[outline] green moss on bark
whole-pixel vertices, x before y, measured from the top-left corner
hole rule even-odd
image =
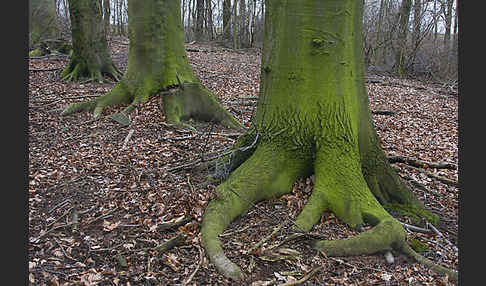
[[[383,153],[377,142],[367,102],[364,81],[364,62],[361,37],[363,2],[351,0],[304,0],[300,1],[276,0],[266,2],[265,30],[262,59],[262,69],[259,100],[256,115],[251,128],[261,137],[253,154],[229,175],[227,180],[218,186],[216,197],[209,204],[204,215],[201,231],[203,244],[211,261],[221,273],[234,279],[242,279],[243,272],[224,256],[218,236],[234,218],[248,210],[252,203],[280,195],[288,191],[297,178],[315,173],[315,182],[313,192],[296,221],[298,230],[307,231],[318,221],[324,211],[331,211],[341,220],[355,228],[367,222],[374,227],[358,235],[344,240],[316,242],[315,248],[323,251],[328,255],[366,255],[394,250],[403,252],[428,265],[433,265],[410,251],[406,239],[407,234],[402,225],[380,204],[390,201],[407,202],[419,212],[420,207],[412,193],[402,186],[386,160],[382,160]],[[399,191],[392,191],[397,186]],[[433,266],[440,271],[444,269]]]
[[[215,121],[232,128],[242,128],[241,124],[217,102],[215,95],[201,85],[195,76],[189,63],[185,51],[183,39],[183,31],[180,19],[180,3],[176,1],[152,1],[130,1],[128,6],[129,12],[129,31],[130,45],[127,69],[123,77],[110,92],[88,103],[76,103],[69,106],[60,115],[68,115],[75,112],[88,110],[93,111],[95,117],[100,117],[105,107],[129,103],[133,107],[148,101],[150,97],[163,93],[162,108],[167,119],[170,124],[188,126],[181,121],[191,118],[198,120]],[[133,108],[126,108],[125,110],[110,117],[123,125],[129,124],[128,111]],[[71,73],[78,74],[84,67],[73,63],[74,69]],[[173,93],[167,93],[167,90],[178,90]],[[94,72],[94,77],[98,76],[99,72]],[[73,55],[72,62],[78,57]]]

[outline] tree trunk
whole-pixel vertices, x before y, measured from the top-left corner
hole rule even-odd
[[[99,117],[106,106],[131,103],[122,112],[109,116],[121,124],[126,125],[131,124],[127,114],[139,104],[144,103],[152,96],[162,94],[162,108],[169,124],[188,126],[180,121],[191,118],[201,120],[219,122],[228,127],[240,128],[241,124],[224,109],[217,101],[215,95],[204,87],[195,76],[189,63],[184,46],[184,35],[180,15],[180,1],[164,0],[165,1],[155,0],[145,1],[129,0],[129,35],[130,43],[127,69],[123,77],[110,92],[92,101],[71,104],[62,112],[63,116],[82,111],[93,111],[95,118]]]
[[[416,49],[419,45],[420,40],[422,13],[421,14],[422,7],[421,0],[414,0],[414,13],[413,30],[412,41],[414,49]]]
[[[260,93],[256,114],[248,133],[236,141],[233,159],[238,158],[238,166],[216,190],[216,198],[209,203],[205,211],[201,229],[202,243],[210,260],[222,274],[236,280],[244,279],[243,271],[225,256],[218,237],[234,218],[245,212],[256,202],[277,197],[290,192],[297,179],[315,175],[314,190],[296,220],[296,231],[307,232],[318,222],[325,211],[332,212],[343,221],[354,228],[369,222],[373,228],[349,239],[333,241],[321,241],[314,244],[315,248],[331,256],[365,255],[394,249],[413,256],[406,242],[406,232],[397,220],[386,211],[382,204],[393,202],[399,205],[413,205],[418,212],[426,213],[413,195],[401,182],[390,166],[380,147],[372,124],[364,80],[365,74],[362,34],[363,1],[347,0],[275,0],[266,2],[265,27],[262,58]]]
[[[108,47],[102,17],[102,9],[97,0],[70,0],[69,3],[72,37],[73,53],[69,63],[60,75],[63,79],[69,81],[75,81],[88,78],[94,80],[103,81],[103,75],[109,76],[118,81],[122,74],[113,64]]]
[[[383,48],[381,39],[382,37],[382,25],[384,17],[384,13],[386,9],[387,5],[387,0],[381,0],[378,18],[377,28],[375,42],[375,51],[376,49],[375,58],[375,63],[378,67],[382,65],[382,60]]]
[[[56,18],[56,9],[55,2],[51,0],[29,0],[29,46],[32,47],[44,39],[53,39],[57,38],[58,34],[58,28]]]
[[[407,39],[409,24],[409,20],[411,8],[412,5],[411,0],[403,0],[400,8],[399,21],[399,26],[397,44],[394,69],[395,73],[401,76],[405,73],[405,61],[406,55]]]
[[[103,0],[103,7],[104,11],[103,18],[105,27],[104,27],[106,35],[108,36],[109,35],[111,30],[110,17],[111,12],[110,5],[110,0]]]
[[[231,38],[231,32],[230,28],[231,22],[231,0],[223,0],[223,41],[229,41]]]
[[[447,6],[445,10],[444,9],[445,23],[445,33],[443,41],[444,47],[444,49],[447,55],[450,48],[450,40],[451,32],[452,16],[453,0],[445,0]]]
[[[204,24],[203,26],[204,20],[204,0],[197,0],[196,13],[197,16],[196,20],[195,37],[196,41],[201,41],[203,38]]]
[[[233,28],[233,49],[237,49],[238,48],[237,33],[237,26],[238,22],[237,13],[237,4],[238,0],[234,0],[233,9],[233,16],[232,14],[233,22],[232,20]]]

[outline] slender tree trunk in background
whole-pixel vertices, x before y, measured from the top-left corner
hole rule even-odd
[[[56,39],[59,33],[57,23],[56,8],[54,0],[29,0],[29,46],[31,47],[37,44],[42,40],[47,39]]]
[[[399,23],[397,41],[397,45],[395,57],[395,61],[394,70],[397,75],[402,76],[405,72],[405,61],[406,55],[407,39],[409,24],[409,20],[411,9],[412,4],[411,0],[403,0],[400,8],[399,17]]]
[[[445,0],[447,5],[445,12],[445,32],[443,42],[444,50],[447,55],[450,48],[451,29],[452,21],[452,16],[453,0]]]
[[[438,33],[438,27],[437,7],[437,0],[434,0],[433,4],[434,18],[434,41],[438,40],[437,39]]]
[[[418,47],[420,39],[421,30],[422,10],[422,5],[421,0],[414,0],[414,17],[413,26],[412,43],[414,48]]]
[[[350,226],[355,227],[368,223],[374,227],[348,239],[316,242],[313,247],[329,256],[367,255],[394,249],[416,258],[416,254],[407,244],[405,231],[399,222],[388,213],[383,206],[390,203],[405,205],[423,214],[423,208],[411,191],[406,188],[392,169],[378,142],[372,122],[366,91],[362,32],[363,1],[349,0],[275,0],[266,2],[265,31],[262,54],[260,93],[256,114],[248,133],[239,138],[235,145],[242,147],[231,158],[243,158],[224,182],[217,187],[215,198],[209,202],[204,214],[201,229],[201,242],[210,260],[222,274],[236,280],[243,280],[245,275],[239,267],[225,256],[218,237],[236,217],[246,212],[258,201],[276,198],[291,191],[296,180],[315,174],[314,190],[296,220],[296,231],[307,232],[319,221],[324,212],[331,212]],[[448,269],[440,268],[443,272],[453,275]]]
[[[247,26],[246,17],[247,19],[246,1],[244,0],[239,0],[239,12],[238,23],[239,30],[238,28],[239,34],[238,32],[239,38],[239,46],[242,47],[246,47],[248,46],[247,35]]]
[[[383,49],[381,38],[382,40],[382,26],[384,15],[387,6],[387,0],[381,0],[378,18],[376,37],[375,45],[376,49],[375,58],[375,63],[378,67],[382,65],[382,57]]]
[[[197,0],[196,15],[197,15],[196,22],[195,33],[195,37],[196,41],[201,41],[204,37],[204,24],[204,0]]]
[[[231,32],[230,28],[231,22],[231,0],[223,0],[223,41],[230,41],[231,37]]]
[[[205,2],[206,7],[206,11],[207,29],[208,39],[211,40],[215,39],[214,38],[214,34],[213,29],[214,29],[213,18],[212,1],[210,0],[206,0],[206,4]]]
[[[103,16],[105,28],[105,32],[107,36],[111,33],[111,28],[110,17],[111,11],[110,4],[110,0],[103,0],[103,4],[104,14]]]
[[[233,28],[233,49],[237,49],[238,48],[237,35],[237,26],[238,22],[237,17],[237,4],[238,0],[234,0],[233,9],[233,16],[232,14],[233,22],[232,20]]]
[[[255,36],[256,18],[256,0],[252,0],[253,5],[252,6],[252,15],[251,20],[250,37],[250,47],[253,47],[254,45]]]
[[[130,41],[127,70],[120,81],[106,94],[90,101],[70,104],[60,115],[64,116],[83,111],[93,111],[95,119],[100,117],[105,107],[123,104],[130,104],[121,112],[109,116],[122,125],[130,125],[129,113],[139,104],[145,103],[151,97],[162,93],[161,107],[169,124],[188,127],[190,126],[180,121],[192,118],[197,120],[218,122],[228,127],[239,128],[243,126],[218,103],[215,95],[201,84],[194,74],[187,57],[184,46],[184,34],[181,22],[180,1],[168,0],[130,0],[128,4],[129,20],[129,37]]]
[[[94,0],[69,0],[73,53],[69,63],[60,75],[64,80],[71,81],[83,80],[87,78],[92,80],[103,81],[103,76],[106,75],[118,81],[122,74],[113,64],[108,47],[102,16],[102,8],[98,1]]]

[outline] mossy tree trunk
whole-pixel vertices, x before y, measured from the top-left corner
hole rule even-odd
[[[56,18],[56,11],[55,2],[51,0],[29,0],[29,46],[32,47],[34,46],[42,40],[49,39],[53,39],[57,38],[58,34],[58,28]]]
[[[113,64],[108,47],[103,19],[103,12],[100,1],[96,0],[69,0],[73,52],[69,63],[63,71],[61,76],[64,80],[71,81],[90,79],[99,81],[103,81],[103,76],[108,76],[116,80],[120,80],[122,74]]]
[[[211,261],[222,274],[237,280],[245,276],[240,268],[225,256],[218,236],[233,219],[245,212],[256,202],[276,197],[291,191],[296,180],[314,174],[315,182],[313,191],[302,211],[296,218],[296,231],[309,231],[319,220],[324,212],[332,212],[351,227],[358,227],[366,223],[375,227],[354,237],[336,241],[320,241],[314,244],[315,248],[331,256],[362,255],[398,250],[417,258],[406,242],[406,233],[400,223],[387,212],[382,204],[391,203],[411,205],[424,212],[423,207],[414,196],[401,182],[389,165],[376,137],[370,114],[364,79],[364,58],[362,48],[362,23],[363,1],[347,0],[275,0],[266,2],[265,29],[262,58],[260,96],[255,118],[248,134],[237,141],[238,150],[244,150],[243,156],[239,156],[239,165],[216,190],[216,198],[209,203],[205,211],[201,231],[203,245]],[[437,267],[442,271],[454,276],[453,272]],[[430,261],[420,260],[425,264],[432,265]]]
[[[110,116],[124,126],[130,124],[128,113],[139,104],[144,103],[152,96],[161,95],[164,113],[169,124],[188,126],[181,121],[191,118],[217,122],[229,127],[238,128],[243,127],[234,117],[219,104],[215,95],[201,84],[194,74],[188,60],[184,45],[184,37],[180,14],[180,1],[164,0],[157,0],[143,1],[129,0],[128,7],[129,38],[130,42],[127,69],[122,78],[110,92],[92,101],[71,104],[60,114],[64,116],[81,111],[93,111],[95,118],[101,115],[105,107],[122,104],[130,104],[121,112]]]

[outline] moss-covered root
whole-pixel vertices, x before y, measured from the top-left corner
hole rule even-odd
[[[227,127],[238,129],[242,129],[243,125],[237,120],[225,109],[220,104],[213,93],[202,85],[198,83],[184,83],[180,89],[172,93],[164,93],[162,99],[161,103],[167,122],[174,125],[179,125],[182,120],[186,120],[190,118],[203,121],[211,121],[222,124]]]
[[[307,158],[299,157],[284,149],[273,145],[262,143],[255,151],[253,155],[236,169],[227,180],[216,188],[216,198],[209,203],[204,214],[201,230],[202,238],[201,242],[210,260],[222,274],[235,280],[240,280],[244,276],[240,268],[225,256],[218,236],[222,233],[232,220],[249,209],[255,202],[276,197],[291,191],[293,183],[299,178],[308,174]]]
[[[111,91],[93,100],[82,102],[71,103],[61,112],[60,116],[66,116],[71,115],[78,112],[82,112],[86,111],[89,112],[93,111],[93,115],[95,119],[100,117],[105,107],[117,105],[122,104],[126,104],[131,103],[133,98],[124,86],[123,82],[118,82],[115,86]]]
[[[104,76],[107,76],[111,78],[116,81],[119,81],[122,77],[123,74],[112,64],[105,66],[107,67],[91,66],[79,61],[72,60],[69,64],[63,71],[61,74],[61,79],[65,81],[73,81],[88,80],[93,81],[104,82]]]
[[[448,276],[448,278],[456,282],[458,281],[458,273],[452,270],[439,265],[415,252],[407,243],[404,243],[401,250],[403,253],[412,258],[416,261],[433,270],[437,272]]]
[[[313,247],[318,250],[322,250],[326,255],[333,256],[345,256],[368,255],[374,254],[380,252],[384,252],[399,248],[406,240],[406,232],[397,220],[390,218],[382,221],[371,229],[353,237],[341,240],[324,240],[316,242]]]
[[[448,275],[450,279],[457,281],[457,273],[451,270],[436,264],[415,252],[407,243],[406,232],[401,225],[396,219],[390,217],[383,220],[371,229],[351,238],[340,240],[324,240],[315,242],[313,246],[315,249],[323,251],[327,256],[345,256],[368,255],[387,252],[387,251],[396,250],[405,254],[420,263],[439,273]]]

